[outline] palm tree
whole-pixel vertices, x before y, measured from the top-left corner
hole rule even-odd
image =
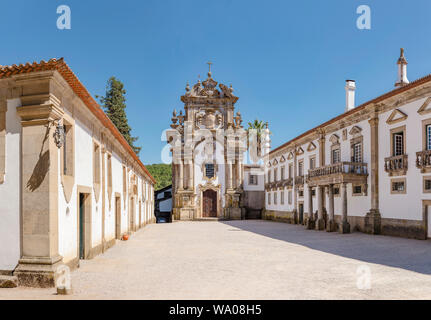
[[[261,120],[256,119],[252,122],[248,122],[247,134],[248,133],[249,135],[250,130],[256,130],[257,140],[257,148],[258,154],[260,154],[261,148],[261,138],[264,130],[268,127],[268,123],[267,122],[265,123]],[[247,139],[248,146],[249,148],[249,139]]]

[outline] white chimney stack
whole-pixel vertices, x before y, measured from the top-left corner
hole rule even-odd
[[[398,66],[398,79],[396,83],[395,84],[396,87],[401,87],[409,83],[409,81],[407,78],[407,62],[404,55],[404,48],[401,48],[400,58],[399,58],[397,62]]]
[[[346,112],[351,110],[355,108],[355,92],[356,88],[355,81],[353,80],[346,80],[346,84],[345,88],[346,92],[346,106],[345,110]]]

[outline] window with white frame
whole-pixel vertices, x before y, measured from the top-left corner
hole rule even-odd
[[[277,176],[277,170],[278,172],[277,168],[274,168],[274,181],[277,181],[278,177]]]
[[[404,153],[404,133],[402,130],[401,132],[393,133],[393,155],[396,156],[403,155]]]
[[[289,164],[289,168],[288,171],[289,169],[288,173],[288,177],[289,179],[292,178],[293,165],[291,164]]]
[[[274,205],[278,204],[277,203],[277,192],[274,192]]]
[[[285,166],[282,166],[281,169],[281,173],[280,171],[281,175],[281,180],[284,180],[285,178]]]
[[[315,169],[316,165],[316,159],[314,155],[313,158],[312,156],[309,160],[309,163],[310,169]]]
[[[303,176],[303,171],[304,173],[303,168],[303,161],[299,161],[298,164],[298,174],[299,176]]]
[[[254,174],[251,174],[250,172],[249,177],[249,185],[257,185],[258,183],[258,176]]]
[[[280,198],[280,204],[283,205],[284,205],[284,191],[281,191]]]
[[[362,162],[362,143],[360,142],[358,143],[353,144],[352,149],[353,153],[352,156],[352,161],[355,162]]]
[[[292,204],[292,191],[289,191],[288,194],[288,204]]]
[[[332,163],[335,164],[340,162],[341,161],[340,152],[340,148],[334,148],[332,151]]]
[[[271,193],[269,192],[267,193],[268,205],[272,204],[271,203]]]

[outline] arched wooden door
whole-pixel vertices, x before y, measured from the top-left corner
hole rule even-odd
[[[203,217],[217,217],[217,192],[213,190],[207,190],[203,192]]]

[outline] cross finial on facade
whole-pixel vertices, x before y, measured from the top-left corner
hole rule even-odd
[[[209,65],[209,69],[208,76],[211,77],[211,73],[212,75],[211,70],[211,66],[213,63],[209,61],[209,62],[206,63]]]

